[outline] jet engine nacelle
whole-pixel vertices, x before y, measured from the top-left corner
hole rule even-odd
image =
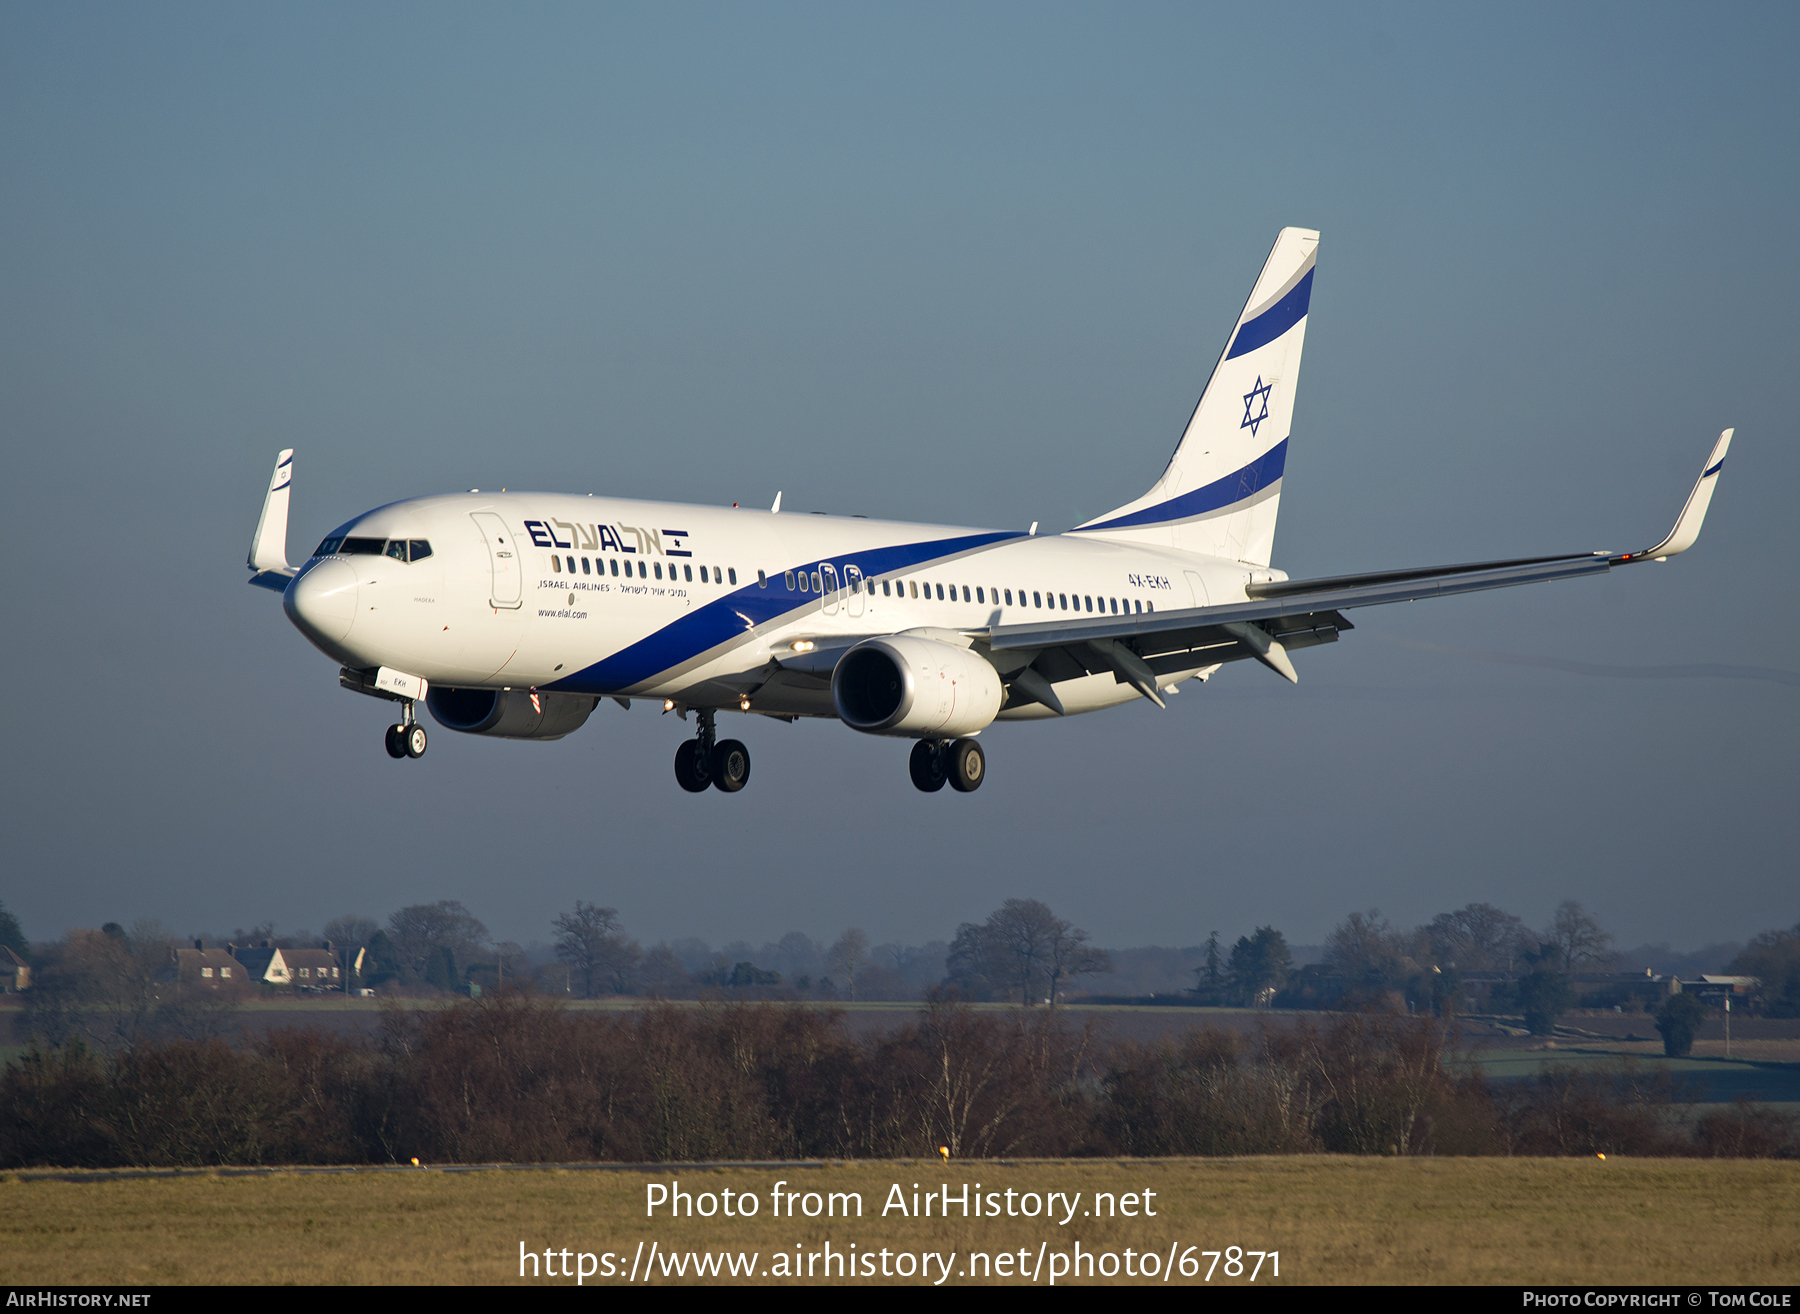
[[[542,710],[534,708],[530,691],[450,688],[432,685],[425,700],[434,718],[445,728],[466,733],[518,739],[555,740],[580,729],[600,700],[592,696],[540,692],[536,696]]]
[[[847,726],[866,733],[898,736],[948,738],[976,733],[993,722],[1005,698],[1001,680],[994,666],[966,647],[936,639],[903,634],[867,640],[850,649],[834,666],[831,690],[838,715]]]

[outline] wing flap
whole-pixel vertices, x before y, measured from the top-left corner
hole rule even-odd
[[[1208,630],[1223,636],[1222,625],[1247,623],[1260,625],[1287,644],[1286,631],[1320,629],[1309,618],[1352,608],[1418,600],[1608,572],[1613,561],[1604,554],[1460,574],[1303,593],[1294,596],[1127,616],[1110,616],[992,627],[981,634],[992,649],[1057,648],[1105,638],[1130,640],[1141,655],[1201,646],[1210,640]]]

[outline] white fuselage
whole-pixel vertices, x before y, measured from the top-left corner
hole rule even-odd
[[[317,647],[348,668],[391,667],[451,688],[520,688],[598,696],[671,698],[687,705],[735,708],[753,694],[755,711],[778,715],[834,715],[828,681],[777,667],[807,641],[822,647],[910,630],[966,631],[1103,611],[1165,611],[1243,599],[1251,568],[1241,563],[1079,534],[1039,537],[1022,533],[572,495],[471,493],[425,497],[378,507],[332,533],[363,550],[312,557],[287,588],[287,613]],[[1109,674],[1058,683],[1066,712],[1097,710],[1139,697]],[[369,550],[373,540],[430,544],[430,555],[414,561]],[[1003,711],[1004,720],[1051,715],[1040,703]]]

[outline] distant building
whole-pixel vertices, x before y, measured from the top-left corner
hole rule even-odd
[[[1694,979],[1679,982],[1679,992],[1693,994],[1702,999],[1722,1001],[1733,995],[1746,995],[1754,992],[1760,983],[1759,978],[1751,976],[1719,975],[1704,974]]]
[[[217,990],[233,990],[248,984],[248,970],[225,948],[205,948],[203,940],[195,940],[192,948],[178,948],[172,951],[172,959],[167,977],[173,979],[178,985]]]
[[[330,941],[326,941],[319,949],[289,949],[281,951],[293,985],[299,990],[344,990],[346,969],[352,977],[360,972],[366,950],[358,949],[353,952],[336,950]]]
[[[328,940],[319,948],[278,948],[266,941],[254,948],[233,948],[232,953],[253,981],[305,991],[340,991],[344,989],[346,969],[353,976],[360,973],[363,967],[366,951],[360,948],[351,953],[336,950]]]
[[[232,956],[244,967],[250,981],[284,986],[291,984],[292,978],[284,956],[285,951],[272,946],[269,941],[265,941],[258,947],[231,947]]]
[[[0,945],[0,993],[13,993],[29,988],[31,970],[29,965],[7,946]]]

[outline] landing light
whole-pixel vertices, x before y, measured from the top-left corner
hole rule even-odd
[[[744,697],[740,699],[740,710],[746,712],[750,710],[751,704],[749,697]]]
[[[675,704],[673,699],[665,699],[663,709],[665,713],[674,710]]]
[[[813,651],[816,645],[811,641],[805,640],[800,640],[793,643],[793,648],[796,653],[805,653]]]

